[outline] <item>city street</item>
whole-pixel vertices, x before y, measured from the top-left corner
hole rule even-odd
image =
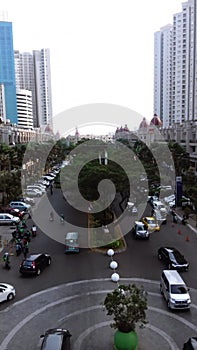
[[[38,229],[38,236],[31,239],[29,248],[31,253],[45,252],[50,254],[52,258],[52,264],[40,276],[32,277],[22,277],[19,273],[19,266],[23,256],[11,256],[11,270],[6,272],[1,266],[1,281],[13,284],[16,289],[16,298],[12,302],[0,304],[1,315],[0,328],[0,350],[18,350],[35,349],[39,344],[39,336],[46,329],[50,327],[68,327],[72,334],[72,349],[112,349],[112,337],[113,331],[109,326],[109,321],[102,309],[101,303],[107,291],[115,287],[114,283],[109,280],[113,271],[109,268],[110,258],[105,254],[94,252],[89,249],[81,249],[80,253],[75,255],[64,255],[64,245],[46,235]],[[115,254],[114,258],[119,264],[117,271],[120,276],[120,283],[126,283],[133,282],[144,286],[148,293],[148,315],[149,323],[145,330],[139,330],[140,334],[139,350],[145,350],[156,348],[179,350],[186,339],[197,332],[196,312],[197,304],[197,276],[195,268],[196,264],[196,234],[187,227],[180,224],[173,225],[169,214],[166,226],[162,224],[161,231],[152,233],[150,239],[146,241],[140,240],[134,240],[130,233],[126,235],[127,248],[124,252]],[[159,279],[162,271],[165,267],[157,258],[157,249],[162,245],[174,246],[182,252],[190,263],[189,271],[180,274],[191,289],[192,303],[191,312],[170,312],[159,292]],[[69,221],[77,225],[86,227],[87,215],[76,215],[75,209],[69,208],[60,191],[55,189],[54,194],[50,198],[54,208],[58,213],[62,212],[70,217]],[[67,231],[67,225],[63,228],[58,221],[59,229]],[[32,220],[28,219],[28,227],[32,226]],[[46,225],[51,225],[48,219],[46,214]],[[94,340],[100,338],[100,344]],[[104,331],[105,337],[100,336]],[[28,342],[31,335],[31,344]]]

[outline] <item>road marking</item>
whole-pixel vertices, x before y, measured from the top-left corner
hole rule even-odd
[[[63,298],[48,304],[36,310],[30,314],[17,324],[7,335],[4,339],[0,346],[0,350],[6,350],[8,345],[12,339],[21,328],[29,322],[36,316],[50,308],[55,306],[72,300],[77,298],[81,298],[84,296],[88,296],[102,294],[110,292],[111,290],[99,290],[80,294],[76,294],[69,297]],[[81,281],[77,281],[72,283],[68,283],[58,286],[47,289],[47,290],[36,293],[22,300],[17,302],[10,307],[2,311],[4,312],[8,311],[15,306],[23,303],[32,298],[40,295],[49,291],[56,290],[60,288],[65,287],[82,284],[93,282],[98,282],[109,281],[108,277],[103,279],[97,279]],[[175,319],[184,324],[193,330],[197,333],[197,327],[188,321],[176,315],[164,310],[150,306],[148,309],[156,312],[161,313],[167,316]],[[126,278],[121,280],[131,281],[135,281],[146,282],[155,284],[159,284],[159,282],[137,278]],[[95,308],[102,308],[104,307],[99,305],[84,309],[77,311],[71,314],[66,317],[72,317],[72,315],[80,314],[85,311],[89,311]],[[113,281],[111,285],[114,285]],[[174,349],[178,348],[171,348]]]

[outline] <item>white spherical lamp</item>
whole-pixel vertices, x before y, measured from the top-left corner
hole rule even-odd
[[[116,268],[117,270],[118,265],[119,264],[115,261],[111,261],[110,264],[110,268],[115,270]]]
[[[120,277],[119,278],[119,274],[117,273],[113,273],[111,276],[111,280],[114,282],[118,282]]]
[[[114,250],[112,249],[108,249],[107,254],[108,256],[112,257],[114,254]]]

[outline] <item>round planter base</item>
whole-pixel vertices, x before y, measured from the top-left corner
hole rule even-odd
[[[118,330],[117,330],[114,335],[114,350],[135,350],[137,349],[138,341],[137,333],[134,331],[132,331],[128,333],[121,332]]]

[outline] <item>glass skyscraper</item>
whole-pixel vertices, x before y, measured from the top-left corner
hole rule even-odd
[[[9,118],[11,124],[17,124],[17,115],[16,92],[15,72],[14,61],[13,37],[12,30],[12,23],[5,21],[0,21],[0,87],[4,94],[4,112],[3,119],[8,120]]]

